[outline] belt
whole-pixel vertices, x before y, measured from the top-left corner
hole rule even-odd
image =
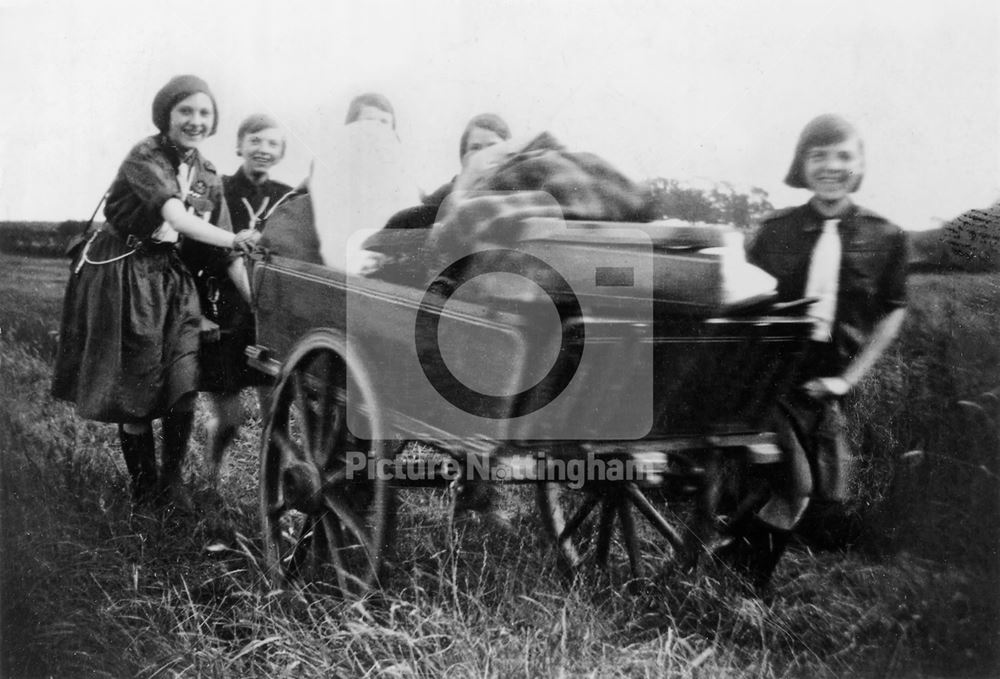
[[[140,238],[132,234],[123,233],[111,223],[107,223],[106,227],[109,233],[113,235],[124,243],[129,249],[147,251],[160,248],[172,248],[176,243],[154,241],[151,237]]]

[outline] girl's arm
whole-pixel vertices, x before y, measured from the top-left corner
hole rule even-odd
[[[218,247],[245,250],[250,248],[256,243],[260,236],[258,232],[246,230],[234,235],[230,232],[212,225],[200,218],[187,212],[182,202],[176,198],[166,200],[161,210],[161,216],[179,233],[195,240]]]
[[[228,276],[234,284],[241,296],[248,304],[251,303],[251,293],[244,258],[240,257],[231,262],[227,270]]]
[[[803,385],[803,389],[812,397],[819,400],[834,397],[842,397],[861,381],[891,344],[901,329],[906,313],[905,306],[894,310],[878,321],[866,343],[862,346],[857,355],[840,376],[815,378]]]

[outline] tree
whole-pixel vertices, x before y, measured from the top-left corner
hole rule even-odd
[[[717,182],[701,186],[672,179],[656,178],[647,181],[652,215],[660,219],[678,219],[690,222],[729,224],[748,231],[759,218],[774,208],[768,199],[767,192],[757,187],[751,187],[747,193],[738,192],[733,185],[727,182]]]

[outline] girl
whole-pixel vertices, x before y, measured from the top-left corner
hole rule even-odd
[[[212,413],[207,424],[211,481],[217,486],[225,449],[236,434],[243,419],[240,391],[246,386],[257,386],[260,406],[265,403],[265,387],[269,384],[264,376],[247,365],[245,348],[254,342],[254,321],[247,294],[249,289],[242,260],[235,260],[239,271],[226,270],[224,257],[220,257],[216,249],[197,242],[188,242],[183,251],[185,260],[195,274],[204,313],[215,334],[214,341],[202,341],[200,354],[201,376],[200,389],[207,392]],[[222,177],[225,199],[236,232],[246,230],[262,232],[267,218],[275,208],[294,193],[290,186],[270,179],[269,172],[285,155],[286,137],[275,119],[263,114],[253,114],[242,122],[237,133],[237,155],[244,160],[234,175]]]
[[[383,94],[371,92],[356,96],[350,103],[345,119],[345,126],[358,121],[372,121],[389,127],[396,131],[395,111],[391,103]]]
[[[511,133],[507,124],[500,116],[490,113],[484,113],[475,116],[468,122],[460,138],[460,161],[462,170],[467,169],[471,157],[479,151],[507,140],[511,139]],[[429,206],[440,207],[453,189],[457,176],[423,199],[423,204]]]
[[[198,147],[217,130],[217,106],[208,84],[194,75],[175,76],[154,96],[151,119],[160,133],[140,141],[126,156],[108,193],[105,209],[106,225],[95,233],[79,254],[66,293],[52,392],[55,397],[74,402],[80,417],[118,424],[123,456],[132,480],[133,499],[140,502],[161,494],[169,501],[182,507],[191,503],[179,483],[192,422],[192,407],[198,379],[197,357],[201,312],[193,278],[179,258],[176,244],[179,236],[233,251],[233,259],[251,247],[259,236],[253,231],[232,234],[220,180],[213,166],[199,154]],[[163,419],[162,469],[157,469],[151,421]]]
[[[852,455],[845,439],[839,401],[862,379],[898,334],[906,311],[906,233],[880,215],[855,204],[851,196],[860,187],[865,171],[864,147],[855,127],[839,116],[827,114],[810,121],[800,135],[785,183],[813,194],[805,205],[781,210],[766,217],[748,250],[748,260],[777,278],[780,300],[815,299],[807,312],[815,326],[798,371],[799,386],[784,398],[773,425],[785,458],[779,481],[773,484],[771,496],[757,514],[732,530],[737,539],[727,550],[735,565],[749,574],[758,592],[766,588],[790,535],[812,499],[838,504],[845,499]]]

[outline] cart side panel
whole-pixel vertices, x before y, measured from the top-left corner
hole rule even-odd
[[[657,415],[651,437],[681,434],[716,434],[759,431],[767,428],[768,418],[777,400],[787,392],[812,326],[807,318],[748,317],[744,318],[716,318],[697,323],[666,324],[658,334],[655,350],[656,378],[655,410]]]
[[[323,266],[277,256],[265,261],[256,261],[252,269],[252,288],[254,293],[257,344],[266,348],[273,359],[282,363],[297,341],[313,328],[345,329],[344,275]]]
[[[487,394],[518,393],[527,377],[524,372],[528,350],[527,334],[522,319],[515,315],[498,313],[486,306],[452,299],[445,303],[439,298],[425,297],[425,290],[378,280],[350,278],[347,317],[350,341],[363,353],[382,403],[399,431],[416,438],[464,438],[474,435],[495,439],[507,438],[507,423],[513,403],[503,399],[489,401],[470,411],[462,409],[477,405],[447,392],[445,378],[451,375]],[[435,343],[441,350],[443,360],[435,360],[417,350]],[[437,333],[425,333],[422,345],[417,328],[428,329],[428,323],[437,323]]]
[[[655,333],[644,336],[619,321],[587,318],[586,349],[592,357],[574,376],[574,385],[545,406],[544,416],[516,429],[513,437],[525,440],[553,438],[548,425],[573,421],[575,439],[601,441],[624,420],[636,420],[635,408],[652,408],[652,425],[642,438],[652,440],[683,436],[703,436],[759,432],[767,428],[767,419],[777,399],[786,392],[812,324],[806,319],[751,317],[696,319],[656,324]],[[638,342],[653,343],[653,395],[651,405],[636,389],[647,376],[638,372],[649,369],[648,363],[631,358]]]
[[[437,317],[440,328],[464,339],[463,351],[447,353],[448,365],[422,363],[418,359],[415,336],[418,312],[424,302],[425,290],[372,279],[350,277],[327,267],[274,256],[267,261],[256,261],[252,273],[256,303],[257,343],[275,363],[282,363],[298,340],[313,330],[329,327],[346,335],[349,347],[361,358],[389,423],[399,436],[440,438],[453,434],[460,437],[474,434],[499,440],[507,437],[507,423],[512,401],[502,401],[478,414],[464,411],[447,401],[428,379],[436,372],[449,371],[459,375],[474,375],[476,386],[487,394],[512,394],[521,391],[530,378],[526,329],[517,314],[499,313],[486,306],[453,300],[444,305],[425,304],[429,316]],[[366,432],[356,431],[357,436],[365,438]]]

